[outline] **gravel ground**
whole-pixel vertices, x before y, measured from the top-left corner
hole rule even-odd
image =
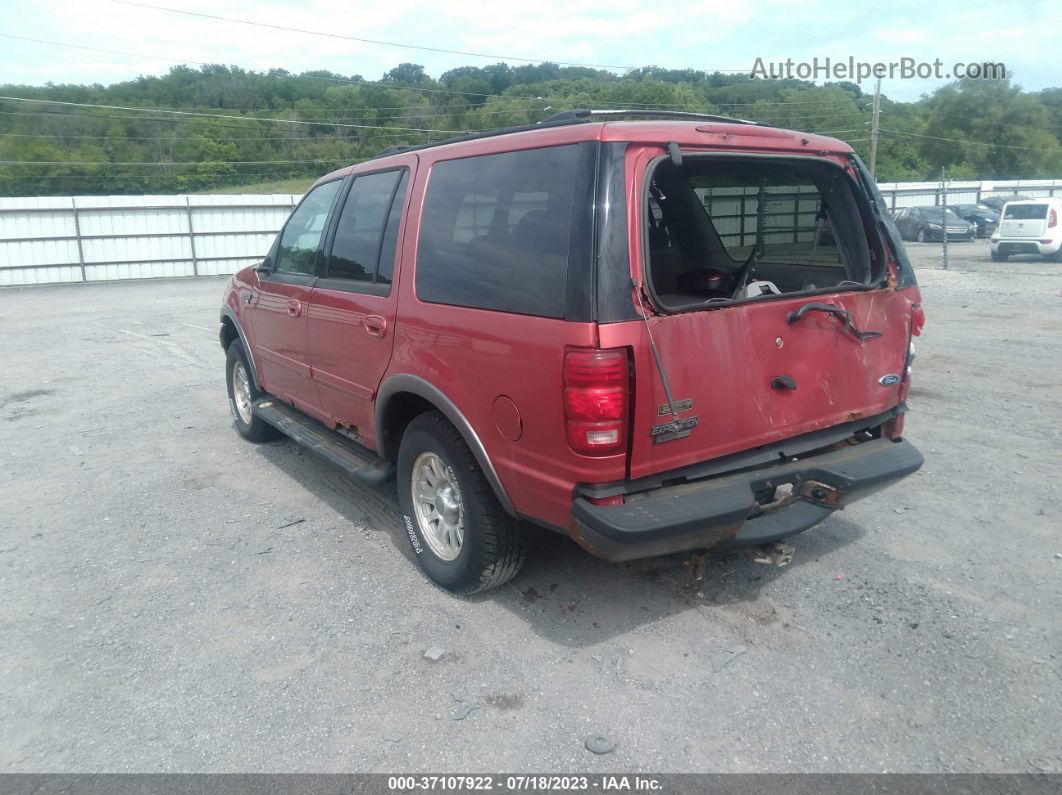
[[[939,270],[939,248],[912,244],[929,319],[919,350],[906,433],[927,455],[922,472],[796,538],[793,563],[781,569],[738,556],[710,560],[704,581],[690,583],[678,558],[612,566],[591,558],[565,538],[542,534],[525,570],[510,586],[465,600],[437,591],[414,568],[388,493],[365,493],[293,442],[250,446],[230,427],[216,328],[222,280],[168,281],[0,291],[0,715],[0,771],[154,771],[1062,771],[1060,473],[1062,433],[1062,265],[1022,259],[992,264],[985,242],[952,245],[952,270]],[[598,733],[616,745],[606,756],[590,754],[583,742]],[[434,645],[446,651],[436,663],[423,656]]]

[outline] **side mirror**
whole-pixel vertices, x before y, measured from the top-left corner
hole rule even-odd
[[[258,265],[253,267],[252,270],[259,275],[267,275],[273,272],[273,265],[271,257],[267,256]]]

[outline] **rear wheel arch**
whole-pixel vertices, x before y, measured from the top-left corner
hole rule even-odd
[[[504,511],[515,518],[516,512],[484,447],[478,434],[456,404],[439,389],[423,378],[406,374],[400,374],[389,377],[379,389],[376,400],[375,423],[377,438],[377,452],[383,458],[396,461],[403,433],[410,423],[421,414],[431,411],[439,411],[457,431],[471,451]]]
[[[438,410],[438,407],[420,395],[410,392],[402,391],[390,395],[385,407],[379,414],[376,426],[378,451],[383,457],[393,461],[397,459],[398,451],[404,431],[414,419],[422,414]]]

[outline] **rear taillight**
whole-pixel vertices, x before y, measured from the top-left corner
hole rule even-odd
[[[566,350],[564,362],[564,403],[568,442],[574,452],[584,455],[597,456],[614,454],[625,450],[629,391],[629,361],[626,349],[593,350]]]
[[[1048,225],[1047,223],[1048,228],[1052,228],[1056,226],[1058,222],[1058,218],[1057,213],[1055,209],[1050,210]]]
[[[625,504],[625,499],[623,494],[604,497],[589,497],[585,498],[592,504],[607,507]]]
[[[920,335],[925,323],[925,314],[924,310],[920,304],[917,304],[912,307],[911,328],[911,335],[914,336],[921,336]]]
[[[908,350],[904,362],[904,367],[898,392],[898,398],[901,402],[906,400],[910,388],[913,362],[916,356],[916,349],[912,338],[920,335],[925,323],[925,314],[921,304],[914,304],[911,308],[909,343]],[[902,428],[902,415],[901,417],[901,430]]]

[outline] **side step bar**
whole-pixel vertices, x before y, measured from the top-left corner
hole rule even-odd
[[[252,409],[254,414],[292,439],[342,469],[350,476],[364,485],[371,487],[379,486],[395,477],[395,466],[389,461],[382,459],[373,452],[323,425],[289,405],[272,397],[263,397],[255,402]]]

